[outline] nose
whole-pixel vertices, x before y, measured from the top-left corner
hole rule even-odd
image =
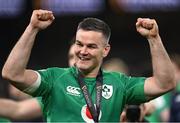
[[[88,54],[87,47],[85,46],[81,48],[81,52],[80,53],[84,55]]]

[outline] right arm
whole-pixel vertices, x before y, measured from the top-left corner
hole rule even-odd
[[[33,99],[29,99],[22,101],[15,101],[8,99],[0,99],[0,117],[7,118],[13,120],[28,120],[34,118],[36,118],[42,116],[41,106],[40,105],[36,98],[31,98]]]
[[[51,11],[41,10],[34,10],[32,16],[31,15],[31,20],[29,24],[25,30],[21,37],[12,50],[3,68],[2,72],[2,76],[7,79],[12,81],[12,84],[21,90],[23,90],[30,86],[31,85],[37,80],[38,76],[35,71],[28,69],[26,69],[27,65],[31,52],[35,39],[36,36],[39,31],[46,28],[47,27],[53,22],[54,18],[53,14]]]

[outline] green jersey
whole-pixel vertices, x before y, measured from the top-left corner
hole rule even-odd
[[[7,119],[1,118],[0,117],[0,122],[6,123],[10,123],[11,121]]]
[[[85,99],[77,80],[77,69],[74,67],[70,68],[50,68],[38,71],[41,77],[41,83],[39,87],[32,95],[35,96],[42,96],[42,102],[44,106],[43,111],[44,115],[46,118],[47,122],[93,122],[92,116],[91,116],[87,107]],[[120,73],[103,71],[103,80],[102,93],[101,108],[99,118],[100,122],[119,122],[121,113],[126,103],[127,104],[137,104],[142,103],[147,101],[145,97],[144,90],[144,84],[145,78],[141,77],[128,77],[125,75]],[[90,95],[94,104],[96,103],[96,78],[85,78],[85,83],[88,89]]]

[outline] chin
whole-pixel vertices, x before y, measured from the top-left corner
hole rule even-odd
[[[83,70],[88,70],[88,68],[83,66],[77,66],[78,69]]]
[[[77,63],[76,67],[81,70],[84,71],[90,70],[89,69],[88,65],[86,65],[82,64],[84,65],[78,64]]]

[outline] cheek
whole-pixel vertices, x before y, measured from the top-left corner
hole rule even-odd
[[[104,56],[104,52],[102,50],[99,54],[99,56],[102,60]]]
[[[73,49],[74,53],[78,52],[79,48],[78,46],[74,44]]]
[[[101,61],[103,58],[103,53],[101,52],[96,52],[96,60]]]
[[[77,55],[78,54],[78,50],[74,50],[74,54]]]

